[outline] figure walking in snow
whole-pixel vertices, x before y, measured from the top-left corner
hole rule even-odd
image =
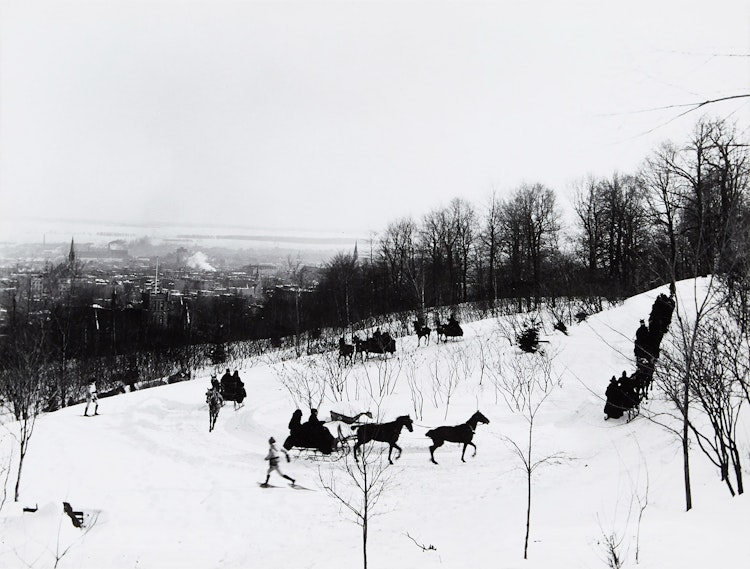
[[[92,382],[87,389],[86,400],[86,404],[84,414],[86,416],[88,416],[88,411],[89,407],[92,402],[94,403],[94,415],[98,415],[98,396],[95,382]]]
[[[269,460],[269,466],[265,482],[263,484],[264,486],[268,485],[271,473],[275,470],[280,475],[284,478],[290,481],[293,486],[296,480],[282,473],[279,467],[280,455],[279,451],[275,446],[276,441],[273,437],[269,437],[269,451],[264,460]],[[282,447],[281,450],[286,457],[287,462],[290,462],[290,458],[286,449]]]

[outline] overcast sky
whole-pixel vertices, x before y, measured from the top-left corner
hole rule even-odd
[[[584,176],[634,171],[645,156],[663,140],[684,141],[700,115],[696,112],[672,121],[684,108],[645,112],[636,111],[750,92],[750,4],[747,0],[587,2],[400,2],[102,1],[92,2],[0,0],[0,224],[31,217],[138,222],[225,224],[278,228],[381,230],[401,216],[419,216],[460,196],[482,208],[493,189],[503,196],[523,182],[544,182],[564,201],[573,183]],[[750,98],[710,106],[713,115],[737,121],[745,135],[750,124]]]

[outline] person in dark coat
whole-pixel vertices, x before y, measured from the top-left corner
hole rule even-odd
[[[235,370],[232,376],[232,391],[234,395],[235,407],[242,406],[243,401],[247,394],[242,381],[237,370]]]
[[[302,410],[298,409],[293,412],[292,417],[288,425],[289,431],[292,436],[296,434],[299,430],[301,426]]]
[[[223,376],[221,377],[220,382],[222,396],[226,399],[231,392],[232,376],[229,368],[227,368]]]
[[[636,359],[650,359],[650,354],[649,350],[650,344],[650,335],[648,327],[645,325],[645,321],[641,318],[639,328],[637,329],[635,337],[635,345],[634,352]]]
[[[626,409],[632,409],[638,407],[640,400],[636,378],[627,375],[627,371],[623,370],[622,374],[618,382],[622,395],[622,406]]]
[[[322,425],[321,422],[318,417],[318,413],[317,409],[311,409],[310,418],[309,416],[308,422],[311,427],[313,427],[311,426],[317,427]]]
[[[613,374],[605,393],[606,397],[606,403],[604,408],[605,420],[612,418],[622,418],[624,411],[622,391],[617,379]]]

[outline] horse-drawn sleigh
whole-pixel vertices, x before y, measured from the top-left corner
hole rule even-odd
[[[446,324],[442,324],[440,320],[436,320],[436,329],[439,344],[441,337],[445,343],[448,337],[463,337],[463,331],[457,320],[452,315]]]
[[[363,362],[371,353],[384,355],[396,353],[396,341],[387,331],[382,333],[377,329],[370,338],[363,340],[357,336],[354,337],[356,352],[362,354]]]
[[[361,446],[372,440],[389,443],[388,459],[392,464],[391,455],[394,448],[399,452],[397,459],[401,453],[401,448],[396,444],[402,428],[406,427],[409,431],[413,431],[413,423],[409,416],[402,416],[393,421],[385,423],[358,422],[361,416],[373,417],[369,411],[360,413],[352,417],[332,411],[330,423],[336,423],[336,437],[324,423],[318,420],[316,411],[312,409],[310,418],[306,423],[301,422],[302,412],[298,409],[293,414],[289,424],[290,434],[285,441],[283,446],[288,450],[295,448],[311,451],[326,456],[334,455],[340,457],[347,454],[351,448],[350,441],[356,441],[353,446],[354,456],[358,461],[358,452]]]

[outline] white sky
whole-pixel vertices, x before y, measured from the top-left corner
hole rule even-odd
[[[742,1],[554,2],[347,2],[151,1],[47,2],[0,0],[0,224],[31,217],[117,221],[228,224],[280,228],[380,230],[404,214],[418,216],[460,195],[481,208],[493,189],[503,194],[525,181],[547,183],[564,201],[572,182],[586,175],[633,171],[650,150],[667,137],[682,142],[700,115],[696,112],[666,124],[684,109],[638,113],[633,111],[750,92],[750,58],[721,55],[750,53],[750,2]],[[750,98],[710,106],[713,114],[737,120],[745,133],[750,123]]]

